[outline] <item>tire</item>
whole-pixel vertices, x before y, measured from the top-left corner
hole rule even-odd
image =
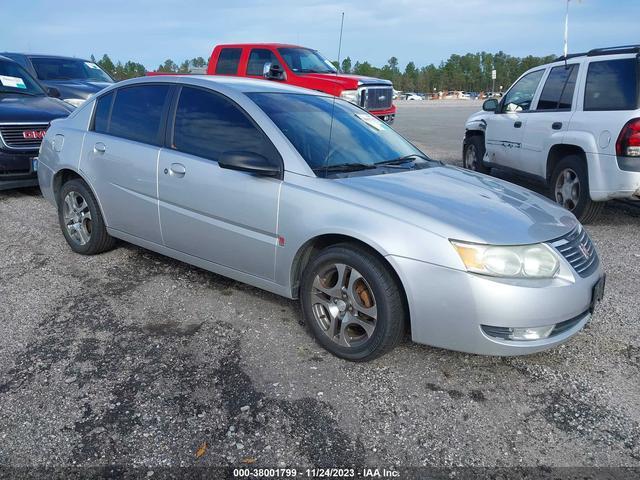
[[[475,135],[468,138],[464,151],[463,158],[463,167],[470,170],[485,174],[489,174],[490,169],[485,166],[482,161],[485,151],[484,137],[481,135]]]
[[[550,183],[550,197],[557,203],[573,213],[581,223],[585,224],[593,221],[598,217],[604,206],[604,202],[595,202],[591,200],[589,192],[589,184],[587,167],[583,158],[578,155],[568,155],[561,160],[556,166],[551,176]]]
[[[79,179],[73,179],[62,185],[58,200],[58,215],[60,227],[67,242],[74,252],[85,255],[92,255],[101,253],[113,249],[116,240],[108,234],[104,220],[95,197],[86,183]]]
[[[407,314],[404,298],[399,282],[380,258],[364,249],[346,243],[328,247],[310,260],[302,275],[300,294],[303,316],[317,341],[327,350],[338,357],[353,361],[370,361],[392,350],[404,336]]]

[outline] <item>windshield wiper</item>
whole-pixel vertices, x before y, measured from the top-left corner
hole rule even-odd
[[[31,96],[37,96],[37,94],[31,93],[25,91],[15,90],[10,90],[2,89],[1,88],[0,93],[7,93],[24,95]]]
[[[425,160],[429,161],[430,159],[424,155],[418,154],[410,154],[398,158],[379,162],[374,163],[377,166],[396,166],[411,162],[413,162],[416,158]]]
[[[322,167],[318,167],[313,169],[314,172],[320,172],[324,171],[331,172],[348,172],[364,170],[377,168],[376,166],[371,164],[355,163],[345,163],[343,164],[339,164]]]

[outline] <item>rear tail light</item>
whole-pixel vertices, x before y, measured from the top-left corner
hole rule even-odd
[[[640,157],[640,118],[636,118],[631,120],[625,124],[620,133],[616,143],[616,152],[617,156],[636,157]]]

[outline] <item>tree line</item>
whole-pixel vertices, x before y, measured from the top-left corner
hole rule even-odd
[[[413,91],[427,93],[451,90],[474,91],[488,91],[492,89],[491,70],[496,69],[495,90],[508,88],[523,72],[538,65],[552,61],[556,58],[556,55],[516,57],[500,51],[496,53],[481,52],[462,55],[454,54],[437,66],[432,64],[418,68],[413,61],[408,62],[403,71],[399,67],[398,57],[391,57],[383,67],[377,67],[366,61],[352,63],[351,57],[347,57],[340,62],[340,72],[387,79],[392,81],[396,89],[404,91]],[[106,53],[99,61],[92,57],[90,58],[117,80],[121,80],[145,75],[147,71],[142,64],[132,61],[114,63]],[[208,62],[202,57],[190,58],[179,64],[168,58],[155,71],[169,73],[188,73],[194,68],[205,68]],[[334,64],[338,66],[337,60]]]

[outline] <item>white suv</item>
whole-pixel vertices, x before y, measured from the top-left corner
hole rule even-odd
[[[606,48],[560,58],[556,62],[534,68],[524,73],[499,101],[492,98],[484,101],[483,110],[470,116],[465,125],[466,129],[463,145],[463,161],[466,168],[486,173],[493,167],[513,171],[538,180],[549,186],[551,197],[576,215],[583,223],[591,221],[597,216],[606,200],[617,198],[640,198],[640,46]]]

